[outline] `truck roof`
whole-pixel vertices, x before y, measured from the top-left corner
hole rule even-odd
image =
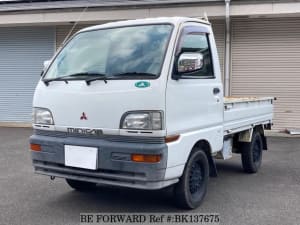
[[[155,18],[147,18],[130,20],[111,22],[105,24],[92,26],[90,27],[85,28],[77,32],[82,32],[87,31],[101,29],[116,27],[129,26],[136,25],[151,24],[166,23],[170,23],[175,25],[178,24],[185,22],[196,22],[205,24],[210,25],[210,23],[206,20],[202,18],[198,18],[180,17],[159,17]]]

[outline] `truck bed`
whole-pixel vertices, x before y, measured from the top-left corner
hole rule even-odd
[[[268,124],[272,122],[273,112],[273,105],[274,97],[224,97],[224,135],[226,135],[239,132],[250,128],[254,125],[259,124]]]

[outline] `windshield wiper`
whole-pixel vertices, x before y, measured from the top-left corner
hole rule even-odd
[[[90,72],[79,72],[81,73],[76,73],[69,75],[64,76],[51,79],[44,79],[43,81],[47,87],[51,81],[63,81],[68,84],[68,80],[72,80],[72,78],[81,77],[86,77],[86,79],[85,80],[87,85],[90,85],[91,82],[98,80],[103,80],[106,84],[107,82],[107,78],[108,78],[106,74]],[[123,76],[129,78],[133,76],[150,77],[155,77],[158,75],[156,74],[149,73],[143,72],[125,72],[127,73],[123,73],[115,74],[108,77],[119,77]]]
[[[156,74],[141,72],[125,72],[127,73],[113,74],[108,77],[113,79],[117,77],[126,76],[128,78],[129,76],[129,78],[133,76],[141,76],[154,77],[158,76]],[[87,85],[90,85],[91,82],[98,80],[103,80],[106,84],[107,82],[107,75],[103,74],[95,74],[96,76],[86,80]]]
[[[121,76],[125,76],[129,77],[134,76],[149,77],[157,77],[157,74],[150,73],[144,72],[128,72],[124,73],[116,74],[112,75],[114,77]]]
[[[69,75],[64,76],[51,79],[44,79],[43,82],[48,86],[50,82],[55,81],[65,81],[63,82],[68,83],[68,79],[69,80],[73,78],[80,77],[84,77],[97,76],[90,79],[86,79],[87,84],[89,85],[90,80],[101,77],[102,78],[106,78],[106,76],[105,74],[89,72],[79,72],[81,73],[76,73]],[[107,82],[106,79],[103,81]]]
[[[87,85],[90,85],[91,82],[98,80],[103,80],[105,83],[106,85],[107,81],[107,76],[104,74],[96,73],[92,75],[95,76],[85,80]]]
[[[59,77],[51,79],[43,79],[44,84],[47,86],[48,86],[50,82],[55,81],[64,81],[67,85],[68,82],[65,78],[65,76],[61,77]]]

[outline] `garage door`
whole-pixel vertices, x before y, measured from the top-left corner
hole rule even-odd
[[[48,28],[38,27],[34,28],[30,27],[24,28],[0,28],[0,122],[31,122],[32,104],[32,100],[35,87],[40,77],[43,61],[51,58],[54,51],[54,39],[55,37],[54,28]]]
[[[224,60],[225,42],[225,21],[223,20],[213,20],[215,21],[211,21],[215,38],[218,51],[219,58],[220,62],[222,77],[222,81],[224,77]]]
[[[300,18],[279,19],[268,19],[236,20],[233,22],[232,53],[232,95],[239,96],[274,96],[278,99],[275,103],[275,112],[274,129],[281,130],[288,128],[300,128],[300,47]]]

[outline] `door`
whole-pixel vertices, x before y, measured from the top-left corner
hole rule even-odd
[[[201,24],[193,23],[188,23],[183,26],[180,37],[177,44],[174,63],[176,68],[177,60],[182,53],[193,53],[198,52],[203,55],[203,65],[201,69],[190,73],[182,74],[179,80],[170,77],[168,83],[167,89],[166,112],[167,117],[166,120],[168,135],[177,134],[188,136],[193,135],[194,138],[205,139],[209,138],[213,141],[212,145],[213,151],[220,150],[223,140],[222,126],[223,120],[223,96],[221,76],[215,42],[210,27]],[[173,74],[176,73],[176,69],[174,69]]]

